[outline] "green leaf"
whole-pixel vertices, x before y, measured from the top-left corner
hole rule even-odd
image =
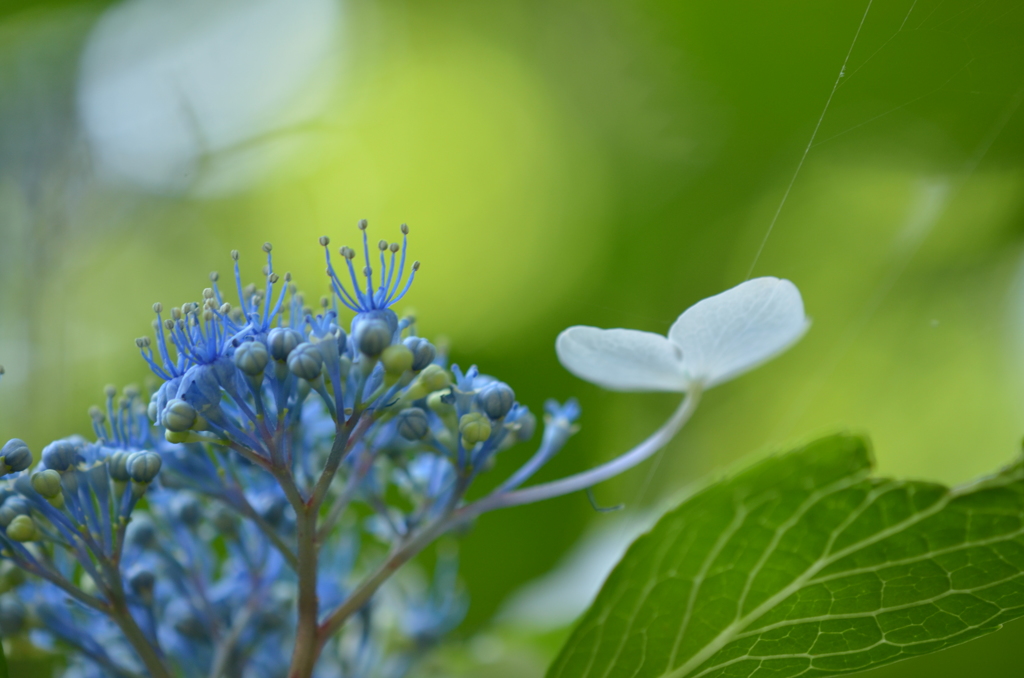
[[[842,435],[819,440],[795,451],[766,459],[729,479],[711,485],[662,518],[654,529],[631,545],[548,672],[549,678],[777,678],[847,674],[949,647],[998,629],[1002,623],[1024,615],[1024,459],[991,477],[954,489],[935,484],[874,478],[868,444],[860,438]]]
[[[2,642],[0,642],[0,678],[8,678],[8,669],[4,652]]]

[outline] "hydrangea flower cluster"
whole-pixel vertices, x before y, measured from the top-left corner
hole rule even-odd
[[[685,391],[686,397],[672,420],[638,447],[595,469],[553,482],[521,487],[567,443],[580,412],[577,402],[547,401],[540,443],[532,457],[486,496],[467,502],[467,491],[505,449],[533,438],[538,421],[508,385],[473,368],[448,365],[445,349],[417,335],[414,318],[401,318],[391,309],[411,288],[419,263],[406,264],[408,230],[403,224],[401,244],[381,241],[373,252],[362,220],[363,267],[357,271],[355,250],[341,247],[342,267],[335,268],[328,237],[321,238],[331,292],[314,312],[287,275],[276,274],[269,242],[261,285],[244,285],[235,251],[232,301],[228,301],[214,273],[201,301],[167,309],[154,304],[153,336],[135,342],[159,383],[147,397],[138,388],[107,389],[105,407],[91,409],[94,439],[75,436],[46,445],[36,466],[27,444],[14,438],[0,449],[0,475],[10,476],[0,489],[0,587],[17,589],[0,597],[0,635],[31,631],[35,642],[75,649],[69,677],[396,678],[462,619],[468,601],[458,582],[455,544],[439,541],[432,575],[404,564],[447,533],[487,511],[583,490],[643,460],[670,439],[694,410],[702,389],[739,374],[795,342],[807,327],[798,291],[789,282],[761,278],[702,302],[682,315],[668,338],[633,331],[570,327],[557,341],[560,360],[575,374],[611,388]],[[737,315],[721,309],[746,309],[746,322],[705,330]],[[353,314],[348,332],[341,328],[341,308]]]
[[[31,619],[42,642],[70,644],[84,661],[74,669],[80,676],[398,676],[421,653],[461,620],[467,601],[456,579],[457,557],[450,548],[442,549],[430,581],[411,572],[379,590],[397,567],[455,524],[452,516],[475,477],[491,468],[498,453],[533,436],[538,421],[508,385],[471,368],[448,367],[445,352],[417,334],[413,318],[399,318],[391,308],[411,287],[419,262],[407,266],[406,226],[401,243],[378,243],[380,268],[375,272],[364,221],[360,223],[366,265],[357,272],[352,248],[341,248],[342,274],[334,267],[327,237],[321,238],[332,292],[314,313],[289,278],[274,271],[271,245],[266,244],[265,284],[244,286],[234,251],[235,298],[228,302],[215,275],[199,301],[168,309],[155,304],[154,335],[135,342],[160,384],[146,400],[137,388],[107,389],[106,408],[91,410],[95,440],[76,437],[51,442],[30,474],[32,454],[17,438],[3,446],[1,471],[18,476],[0,495],[2,558],[35,577],[0,605],[1,629],[10,634]],[[505,488],[514,488],[560,449],[573,429],[579,407],[550,402],[544,439],[530,469]],[[348,333],[339,325],[339,306],[355,312]]]

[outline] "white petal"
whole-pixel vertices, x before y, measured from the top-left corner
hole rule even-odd
[[[686,310],[671,327],[668,337],[682,349],[684,366],[691,379],[703,382],[706,387],[711,387],[752,369],[785,350],[802,337],[810,324],[805,314],[800,292],[792,282],[771,277],[764,277],[747,281],[729,290],[703,300]]]
[[[624,391],[685,391],[687,386],[679,349],[664,336],[630,329],[602,329],[584,326],[574,326],[563,331],[556,340],[556,352],[563,365],[576,376],[611,390]]]

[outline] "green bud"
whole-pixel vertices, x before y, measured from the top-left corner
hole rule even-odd
[[[196,411],[190,404],[183,400],[175,398],[167,402],[161,418],[163,426],[169,431],[174,432],[185,432],[192,428],[196,421],[197,415]]]
[[[448,372],[438,365],[429,365],[419,375],[418,380],[431,392],[438,391],[451,385],[451,380]]]
[[[0,526],[7,527],[18,515],[28,515],[30,511],[28,503],[23,498],[14,496],[6,499],[0,507]]]
[[[441,390],[451,385],[451,380],[449,374],[441,367],[435,364],[431,364],[421,371],[405,392],[403,399],[410,402],[425,397],[431,393]]]
[[[56,470],[48,469],[33,474],[31,478],[31,483],[33,487],[39,494],[48,499],[56,498],[62,492],[60,475]]]
[[[323,355],[317,345],[310,343],[304,343],[297,346],[288,356],[287,363],[290,371],[297,376],[311,382],[321,375],[323,364]]]
[[[30,516],[26,515],[18,515],[6,526],[6,533],[9,539],[19,542],[26,542],[31,541],[37,538],[37,531],[34,522]]]
[[[428,407],[441,418],[447,429],[456,430],[458,427],[458,422],[456,409],[453,403],[455,398],[448,389],[443,391],[436,391],[428,396],[426,400]]]
[[[241,344],[237,347],[233,356],[234,363],[239,370],[250,376],[259,376],[263,374],[264,370],[270,359],[270,354],[267,348],[262,342],[254,341],[248,341]]]
[[[462,416],[459,422],[459,430],[465,447],[471,447],[477,443],[489,439],[491,432],[491,425],[489,420],[484,414],[473,412]]]
[[[427,396],[427,404],[430,409],[439,415],[443,415],[454,412],[455,408],[452,402],[452,397],[449,392],[437,391]]]
[[[389,376],[396,377],[400,376],[407,371],[411,369],[414,361],[414,356],[411,350],[403,344],[395,344],[385,348],[381,355],[381,361],[384,366],[385,371]]]
[[[396,424],[399,435],[408,440],[418,440],[424,438],[429,432],[429,421],[426,414],[422,409],[413,407],[401,410],[396,417]]]

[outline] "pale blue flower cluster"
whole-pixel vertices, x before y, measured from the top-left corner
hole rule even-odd
[[[406,672],[415,659],[460,622],[468,604],[458,581],[454,545],[441,541],[430,577],[419,568],[400,567],[443,535],[488,508],[496,508],[560,450],[574,430],[578,405],[549,402],[539,450],[490,495],[491,505],[477,510],[463,498],[476,477],[492,468],[504,450],[533,436],[537,420],[507,385],[472,368],[448,367],[445,351],[417,335],[414,318],[401,318],[390,308],[408,292],[419,264],[406,265],[406,226],[400,243],[379,242],[379,270],[361,222],[364,267],[357,271],[354,249],[341,247],[342,275],[332,262],[328,239],[323,237],[331,293],[312,311],[287,275],[276,274],[269,243],[261,284],[243,286],[238,253],[233,251],[235,289],[229,302],[214,275],[201,300],[168,309],[155,304],[154,335],[135,342],[159,382],[147,398],[137,388],[107,389],[105,407],[91,410],[95,440],[75,436],[46,445],[35,468],[29,447],[15,438],[0,450],[0,472],[9,477],[0,493],[0,579],[9,591],[0,598],[0,634],[30,633],[37,644],[74,650],[69,677],[398,677]],[[345,332],[339,309],[355,314]]]

